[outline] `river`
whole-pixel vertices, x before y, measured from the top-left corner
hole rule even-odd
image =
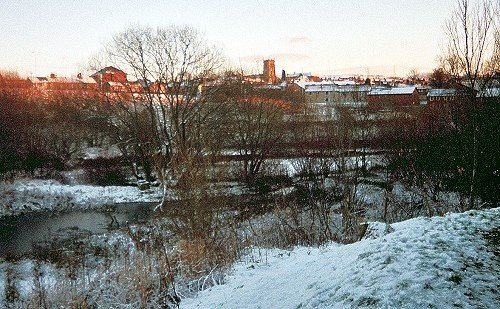
[[[0,258],[11,256],[19,256],[32,253],[33,249],[33,245],[48,242],[55,238],[70,237],[80,232],[94,234],[100,234],[115,230],[128,224],[137,224],[144,223],[154,215],[153,209],[156,204],[150,203],[125,203],[123,204],[117,204],[109,211],[87,210],[89,211],[76,211],[64,213],[56,213],[48,212],[24,214],[15,216],[9,216],[0,218]]]

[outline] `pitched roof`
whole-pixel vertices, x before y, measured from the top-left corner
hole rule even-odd
[[[54,77],[50,77],[48,78],[49,82],[67,83],[81,83],[82,81],[78,79],[70,77],[61,77],[58,76]]]
[[[457,92],[456,89],[430,89],[427,95],[428,96],[455,96]]]
[[[116,68],[116,67],[110,66],[108,66],[96,72],[89,77],[94,77],[105,73],[110,71],[117,72],[124,72],[121,70]]]
[[[319,92],[334,91],[335,87],[336,86],[332,84],[316,83],[309,83],[311,84],[306,83],[304,86],[305,93],[306,92]]]
[[[48,78],[46,77],[32,77],[34,78],[30,78],[30,79],[33,83],[42,82],[47,82],[48,80]]]
[[[411,87],[406,87],[386,88],[372,88],[372,90],[367,94],[370,95],[407,95],[411,94],[416,90],[416,86],[409,86]]]

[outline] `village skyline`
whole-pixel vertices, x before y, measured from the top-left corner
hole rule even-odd
[[[454,1],[406,1],[404,6],[396,1],[382,1],[375,4],[367,1],[352,2],[348,1],[314,1],[306,3],[301,1],[274,1],[266,4],[260,1],[227,3],[218,1],[208,3],[204,1],[174,2],[150,2],[139,7],[131,1],[87,1],[83,3],[68,3],[60,1],[39,2],[7,0],[0,3],[0,9],[4,15],[0,22],[0,28],[9,29],[0,43],[0,69],[16,71],[23,76],[47,76],[53,73],[63,76],[73,76],[88,69],[89,58],[99,53],[115,34],[128,26],[137,24],[150,26],[187,25],[199,31],[209,44],[215,45],[227,59],[229,66],[241,68],[250,73],[259,73],[263,59],[276,59],[277,73],[284,69],[288,73],[310,72],[316,75],[342,75],[347,74],[397,76],[406,76],[410,70],[415,69],[421,73],[429,73],[436,67],[445,41],[444,24],[453,7]]]

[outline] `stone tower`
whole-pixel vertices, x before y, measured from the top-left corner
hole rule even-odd
[[[267,59],[269,60],[264,60],[263,77],[263,81],[269,84],[273,84],[277,82],[277,79],[275,69],[275,61],[273,60]]]

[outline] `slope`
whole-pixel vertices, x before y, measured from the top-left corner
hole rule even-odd
[[[406,308],[446,308],[450,307],[465,308],[500,308],[500,297],[498,293],[500,286],[500,253],[499,248],[500,208],[481,211],[474,211],[458,214],[449,214],[444,217],[418,218],[394,224],[389,234],[373,239],[366,239],[350,245],[331,244],[320,248],[310,248],[298,247],[291,251],[270,250],[261,255],[258,263],[238,263],[226,278],[226,283],[201,292],[197,297],[182,299],[181,308],[342,308],[357,307],[379,308],[383,307]]]

